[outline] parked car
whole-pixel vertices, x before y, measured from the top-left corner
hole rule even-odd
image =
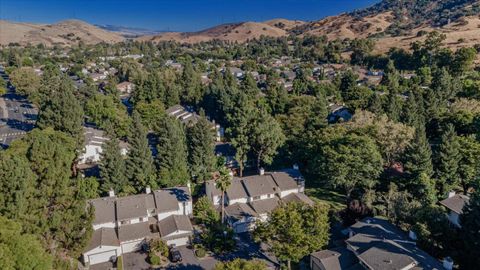
[[[169,253],[170,261],[176,263],[176,262],[180,262],[182,261],[182,257],[180,252],[179,250],[175,248],[171,248]]]

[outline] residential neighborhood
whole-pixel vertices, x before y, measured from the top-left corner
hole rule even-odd
[[[101,1],[90,2],[46,0],[39,3],[6,0],[0,4],[0,242],[0,269],[148,270],[154,269],[223,270],[478,270],[480,261],[480,2],[472,0],[377,1],[257,1],[253,3],[205,0],[174,3],[170,1]]]

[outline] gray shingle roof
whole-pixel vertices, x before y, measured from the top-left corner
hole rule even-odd
[[[179,203],[187,202],[191,200],[191,196],[187,188],[177,187],[178,188],[163,189],[154,191],[154,195],[157,212],[158,213],[179,210]]]
[[[373,269],[402,269],[408,265],[415,263],[415,269],[443,269],[443,266],[437,260],[418,248],[404,233],[392,224],[385,220],[376,218],[367,218],[354,224],[349,228],[356,234],[345,241],[347,245],[358,254],[359,259]]]
[[[92,237],[88,246],[84,252],[89,251],[97,247],[102,246],[119,246],[120,244],[118,240],[117,235],[115,229],[111,228],[100,228],[102,229],[95,230],[92,235]]]
[[[100,198],[91,200],[90,202],[91,204],[94,208],[95,214],[93,224],[102,224],[116,221],[115,212],[115,202],[116,198],[114,197],[107,197],[103,198]]]
[[[250,204],[252,208],[256,213],[261,214],[265,214],[269,213],[275,209],[279,204],[279,200],[277,197],[273,197],[273,198],[261,200],[254,201],[250,202]]]
[[[237,220],[240,220],[245,217],[246,218],[259,216],[258,215],[249,205],[250,204],[240,203],[236,203],[226,207],[225,210],[226,215]]]
[[[189,232],[189,234],[193,233],[193,228],[191,224],[190,220],[187,216],[181,215],[172,215],[168,217],[159,221],[158,224],[159,229],[162,237],[165,237],[175,232],[180,231],[185,231]]]
[[[298,188],[298,184],[295,178],[298,178],[302,176],[298,173],[298,170],[285,170],[287,171],[273,172],[269,174],[273,177],[273,178],[275,182],[281,190],[290,190]]]
[[[282,198],[282,202],[283,201],[287,203],[292,202],[299,202],[307,204],[311,206],[315,204],[314,203],[309,197],[302,193],[292,193]]]
[[[277,193],[279,191],[271,175],[269,174],[266,174],[262,175],[255,175],[246,177],[242,179],[246,190],[250,197],[252,197],[264,195]]]
[[[147,237],[151,237],[155,235],[155,234],[151,232],[149,223],[147,222],[142,222],[134,224],[120,226],[118,229],[118,234],[120,242],[130,241],[132,240],[141,239]]]
[[[148,196],[150,194],[142,194],[138,195],[130,196],[118,198],[116,202],[117,216],[118,220],[121,220],[137,218],[147,216],[147,212],[146,195]]]
[[[310,254],[310,255],[320,261],[324,268],[330,270],[341,270],[349,268],[354,265],[358,263],[358,260],[355,255],[351,251],[344,247],[338,247],[340,248],[335,248],[328,250],[324,250]]]
[[[384,242],[379,242],[364,252],[359,254],[358,258],[365,264],[369,266],[373,270],[388,270],[407,269],[417,264],[417,263],[413,258],[408,255],[408,251],[401,248],[401,246],[396,245],[392,242],[386,241]]]
[[[248,197],[244,186],[241,179],[237,178],[233,178],[235,179],[232,179],[231,183],[226,192],[227,196],[230,200],[244,198]]]
[[[443,200],[439,202],[439,203],[443,205],[447,208],[456,213],[461,214],[463,213],[463,208],[468,201],[469,201],[469,197],[465,195],[459,194],[457,194],[449,198]]]

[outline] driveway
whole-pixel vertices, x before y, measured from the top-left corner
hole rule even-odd
[[[123,254],[122,257],[123,257],[123,261],[124,269],[127,270],[146,270],[150,269],[150,265],[147,261],[147,253],[133,252],[131,253]]]
[[[91,270],[109,270],[114,268],[114,264],[110,262],[106,262],[104,263],[103,263],[92,265],[87,269]]]
[[[208,270],[213,269],[217,261],[215,258],[211,257],[197,258],[194,253],[193,249],[184,246],[176,248],[181,252],[182,258],[182,262],[177,264],[172,263],[165,269],[172,269],[199,270],[204,269]]]

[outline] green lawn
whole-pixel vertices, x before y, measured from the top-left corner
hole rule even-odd
[[[315,187],[306,187],[305,190],[305,194],[311,198],[313,198],[317,200],[318,201],[326,203],[330,205],[332,209],[336,210],[340,210],[344,208],[345,208],[345,203],[346,199],[345,195],[342,194],[338,192],[327,188]]]

